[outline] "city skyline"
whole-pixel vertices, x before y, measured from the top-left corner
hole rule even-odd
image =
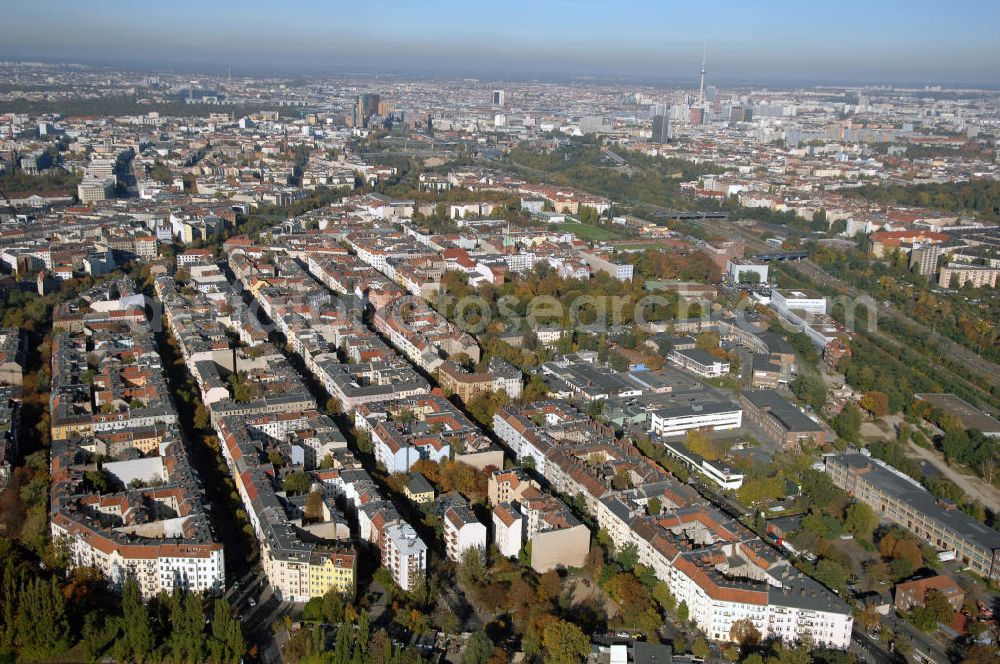
[[[803,7],[781,0],[750,14],[733,3],[723,3],[711,16],[692,4],[632,2],[624,6],[581,0],[530,3],[516,0],[500,10],[450,1],[436,3],[430,10],[391,0],[361,7],[328,7],[305,0],[295,0],[279,12],[260,3],[215,3],[206,7],[185,1],[165,7],[145,6],[138,10],[98,1],[84,6],[54,0],[10,7],[6,18],[16,29],[0,52],[0,58],[56,60],[178,69],[233,70],[235,74],[344,72],[508,78],[619,77],[657,81],[697,81],[703,47],[708,49],[709,82],[817,82],[992,86],[1000,83],[1000,54],[987,27],[1000,17],[1000,7],[986,2],[962,2],[947,14],[932,2],[838,3],[837,7]]]
[[[322,3],[316,0],[129,3],[24,0],[3,6],[7,33],[0,56],[0,661],[469,664],[803,664],[1000,663],[1000,77],[996,0],[698,3],[669,0],[549,0]]]

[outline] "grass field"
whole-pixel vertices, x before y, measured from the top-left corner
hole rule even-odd
[[[592,241],[601,241],[619,239],[622,235],[609,230],[575,222],[566,222],[558,225],[559,229],[571,232],[582,239]]]

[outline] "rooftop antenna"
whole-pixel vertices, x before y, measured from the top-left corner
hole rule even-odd
[[[706,69],[707,59],[707,45],[703,47],[703,58],[700,70],[699,104],[704,105],[704,86]]]

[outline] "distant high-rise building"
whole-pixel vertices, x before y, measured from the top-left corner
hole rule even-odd
[[[653,117],[652,126],[652,133],[651,142],[658,144],[664,144],[668,143],[671,137],[670,132],[669,116],[665,115],[657,115]]]
[[[503,106],[505,101],[505,90],[493,90],[492,97],[492,104],[496,106]]]
[[[712,102],[716,100],[718,95],[718,91],[717,87],[713,85],[708,85],[705,90],[705,97],[707,101]]]
[[[940,244],[925,244],[920,246],[914,246],[910,253],[910,268],[923,276],[928,277],[934,275],[937,271],[939,259],[944,250]]]
[[[365,127],[369,118],[378,113],[381,99],[379,94],[366,93],[357,96],[353,113],[354,127]]]
[[[729,119],[732,122],[751,122],[753,113],[752,108],[739,104],[735,104],[730,108]]]

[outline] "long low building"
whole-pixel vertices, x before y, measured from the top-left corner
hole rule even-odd
[[[825,469],[833,482],[856,499],[870,506],[883,519],[906,528],[940,551],[954,551],[957,559],[985,578],[1000,582],[1000,533],[959,510],[953,505],[940,502],[914,480],[879,461],[857,453],[825,457]]]
[[[743,411],[740,407],[729,402],[719,401],[709,401],[677,405],[652,411],[650,415],[650,431],[659,436],[668,437],[684,435],[688,430],[727,430],[739,428],[742,424]]]
[[[679,440],[661,442],[669,455],[681,461],[692,470],[700,473],[707,477],[721,488],[728,490],[737,490],[742,486],[744,479],[744,474],[721,461],[707,460],[689,449]]]
[[[684,350],[675,348],[668,356],[668,360],[678,366],[704,377],[720,377],[730,372],[730,363],[698,348]]]

